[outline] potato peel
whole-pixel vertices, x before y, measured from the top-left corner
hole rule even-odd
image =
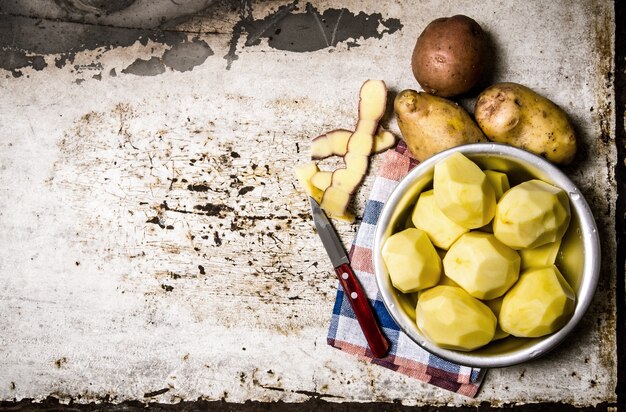
[[[314,161],[302,166],[296,167],[296,175],[306,193],[316,199],[329,217],[354,222],[354,216],[347,210],[353,194],[364,179],[369,165],[369,155],[382,152],[392,147],[396,142],[395,136],[378,124],[386,109],[387,88],[383,80],[366,80],[359,90],[358,120],[354,130],[338,129],[333,130],[314,138],[311,144],[311,157]],[[343,156],[345,167],[330,171],[320,171],[315,161],[330,157],[331,156]]]
[[[323,195],[323,191],[314,186],[311,182],[311,178],[317,173],[319,172],[319,168],[315,162],[310,162],[303,165],[297,166],[294,170],[295,175],[297,179],[307,195],[315,199],[318,203],[321,202]]]
[[[332,172],[328,171],[319,171],[313,175],[310,179],[310,183],[317,188],[322,191],[326,190],[331,184],[332,180]]]
[[[385,83],[381,80],[367,80],[362,86],[359,93],[359,117],[354,132],[349,138],[344,159],[347,167],[334,171],[331,184],[325,191],[322,198],[321,207],[331,216],[340,216],[345,214],[351,199],[351,195],[361,183],[367,170],[368,158],[374,148],[374,136],[378,128],[378,123],[385,111],[387,91]]]
[[[345,129],[336,129],[319,136],[313,139],[311,145],[311,156],[312,160],[321,160],[333,156],[345,156],[347,152],[347,144],[349,139],[353,132]],[[384,152],[396,144],[396,138],[392,133],[380,126],[379,125],[374,138],[374,143],[371,154],[376,154]]]

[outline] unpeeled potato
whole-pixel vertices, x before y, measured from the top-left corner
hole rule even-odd
[[[416,159],[422,161],[431,156],[444,150],[460,145],[487,141],[480,129],[465,110],[457,104],[449,100],[426,93],[408,89],[399,93],[394,102],[394,108],[402,135],[410,151]]]
[[[416,79],[425,91],[444,97],[455,96],[468,92],[481,82],[489,71],[492,61],[490,57],[490,47],[487,35],[476,21],[465,15],[456,15],[448,18],[439,18],[431,22],[421,34],[417,40],[412,56],[412,70]]]
[[[574,131],[564,111],[551,101],[526,87],[515,83],[500,83],[492,86],[481,93],[477,101],[474,114],[478,124],[486,136],[492,141],[506,143],[527,150],[543,157],[556,164],[568,164],[573,160],[576,150],[576,140]]]

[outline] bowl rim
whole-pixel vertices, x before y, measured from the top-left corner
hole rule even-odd
[[[595,221],[591,209],[581,192],[568,176],[555,166],[543,158],[532,153],[506,144],[492,143],[475,143],[447,149],[421,162],[402,179],[391,193],[384,205],[376,225],[373,249],[373,259],[376,281],[385,307],[400,329],[421,347],[430,353],[452,362],[471,367],[504,367],[522,363],[542,356],[560,344],[578,324],[589,307],[594,296],[599,277],[601,261],[600,239]],[[567,192],[571,207],[575,209],[580,222],[581,237],[583,241],[584,263],[574,313],[567,323],[558,331],[543,338],[532,345],[505,354],[483,355],[472,355],[472,352],[462,352],[440,348],[426,339],[418,333],[417,328],[404,312],[397,310],[398,306],[394,304],[395,299],[393,287],[388,279],[381,252],[384,233],[389,224],[397,203],[410,189],[419,176],[432,170],[437,163],[455,152],[470,155],[479,155],[502,156],[509,159],[527,164],[544,172],[562,189]]]

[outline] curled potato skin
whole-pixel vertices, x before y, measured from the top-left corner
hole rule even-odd
[[[488,88],[479,95],[474,112],[477,123],[488,138],[493,141],[512,145],[527,150],[543,157],[556,164],[570,164],[574,158],[577,146],[574,130],[564,111],[551,101],[535,92],[529,88],[516,83],[498,83]]]
[[[490,68],[490,60],[491,50],[487,36],[478,23],[471,18],[463,15],[435,19],[427,26],[417,39],[412,56],[412,70],[416,79],[425,91],[439,96],[446,97],[460,95],[470,91],[483,80]]]
[[[401,133],[410,151],[416,159],[422,161],[433,155],[449,148],[465,144],[487,141],[480,129],[464,109],[452,101],[423,92],[407,89],[397,95],[394,102],[394,108]]]

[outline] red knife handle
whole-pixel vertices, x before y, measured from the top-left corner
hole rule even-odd
[[[381,330],[375,318],[367,297],[352,270],[349,264],[343,264],[335,268],[336,272],[348,301],[349,301],[367,341],[371,351],[375,357],[380,358],[385,356],[389,348],[389,344]]]

